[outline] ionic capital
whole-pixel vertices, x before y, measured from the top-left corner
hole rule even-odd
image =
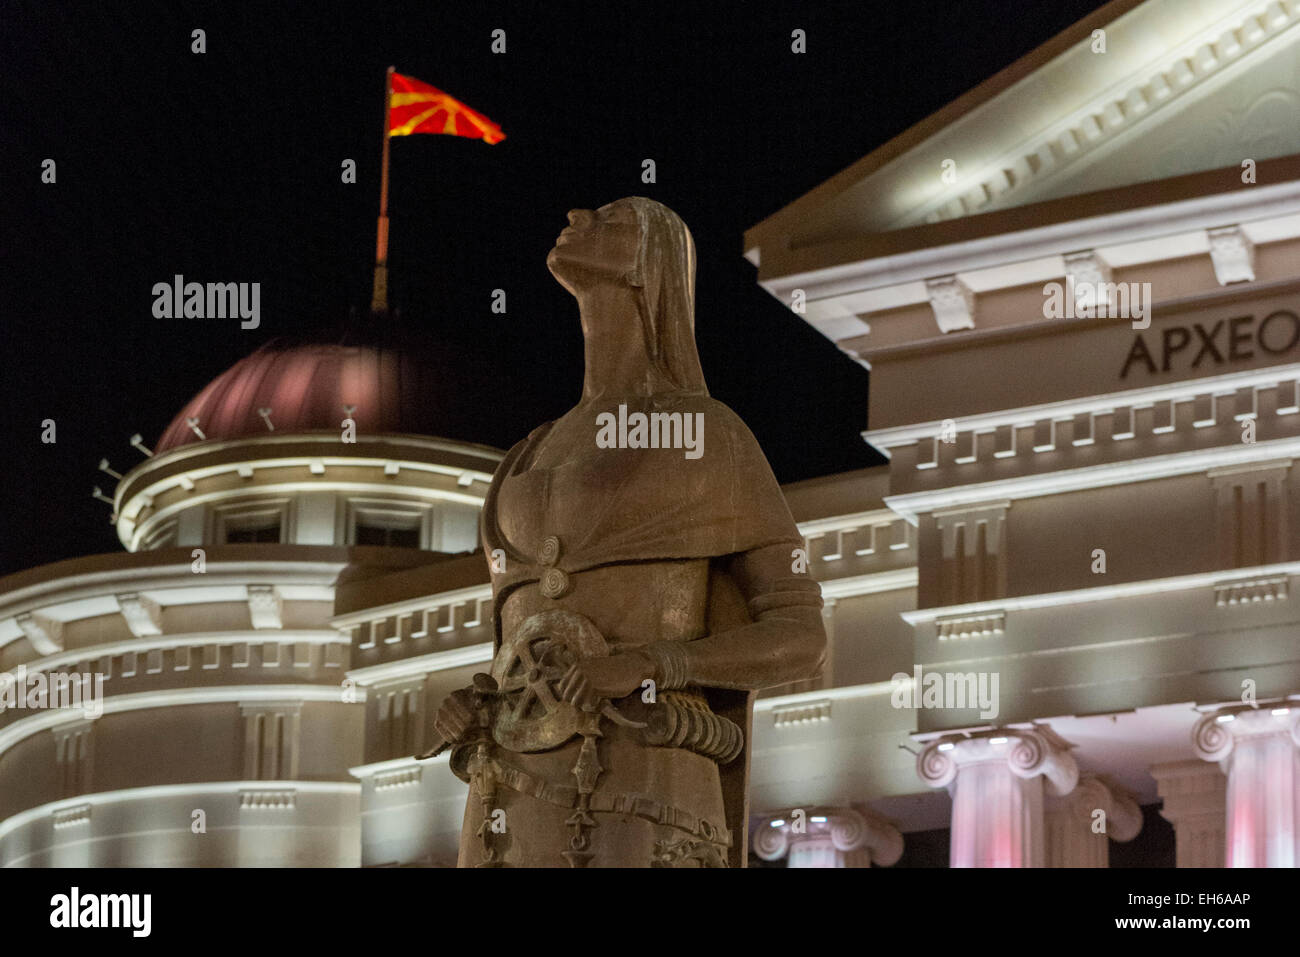
[[[1011,728],[982,732],[972,735],[948,735],[930,742],[917,758],[917,774],[930,786],[936,788],[946,787],[954,781],[961,767],[978,763],[1005,762],[1011,772],[1018,777],[1029,779],[1040,775],[1046,780],[1048,794],[1062,796],[1071,793],[1078,781],[1078,768],[1070,752],[1070,745],[1044,725],[1030,728]]]
[[[1132,793],[1109,780],[1093,774],[1083,774],[1069,800],[1072,809],[1090,819],[1093,814],[1100,809],[1104,814],[1106,836],[1118,842],[1127,842],[1135,838],[1141,830],[1143,823],[1142,812]]]
[[[1291,702],[1280,700],[1275,702],[1250,705],[1235,705],[1218,709],[1203,716],[1195,725],[1192,732],[1193,747],[1197,756],[1203,760],[1222,763],[1229,758],[1237,744],[1244,739],[1275,735],[1287,735],[1294,745],[1300,746],[1300,708],[1294,707]]]
[[[751,842],[755,852],[762,860],[775,861],[785,856],[793,844],[806,839],[829,839],[836,850],[844,854],[861,851],[869,852],[870,861],[887,867],[897,862],[903,851],[902,834],[886,820],[870,811],[846,807],[794,808],[765,815],[759,820]]]

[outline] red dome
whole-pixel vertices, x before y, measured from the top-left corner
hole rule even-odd
[[[272,341],[240,361],[210,383],[170,423],[155,446],[158,452],[202,441],[186,420],[192,418],[208,440],[224,440],[270,434],[259,409],[266,409],[275,432],[338,431],[345,416],[344,405],[354,406],[358,433],[407,433],[453,437],[456,430],[440,431],[435,416],[447,413],[456,400],[454,384],[439,363],[392,345],[317,343],[289,343]]]

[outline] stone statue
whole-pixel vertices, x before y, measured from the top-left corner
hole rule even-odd
[[[679,216],[655,201],[634,196],[592,211],[574,210],[547,259],[554,277],[577,298],[585,341],[585,377],[581,402],[559,420],[542,425],[507,453],[495,476],[482,513],[481,539],[492,568],[496,635],[492,669],[446,699],[433,720],[455,773],[471,785],[458,858],[460,866],[744,866],[746,861],[748,748],[754,690],[814,676],[826,655],[820,589],[807,573],[800,535],[755,438],[731,410],[708,396],[694,340],[694,244]]]

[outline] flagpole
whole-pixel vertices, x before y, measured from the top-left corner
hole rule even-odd
[[[388,218],[389,159],[390,147],[390,128],[392,80],[395,69],[389,65],[386,72],[386,84],[384,102],[384,117],[381,174],[380,212],[378,221],[376,259],[371,309],[372,313],[388,313],[387,290]]]

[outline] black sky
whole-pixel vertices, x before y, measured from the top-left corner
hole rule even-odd
[[[576,402],[581,386],[581,338],[575,305],[545,270],[545,257],[568,209],[640,193],[667,203],[686,219],[698,246],[697,337],[710,391],[746,419],[783,482],[878,463],[858,434],[867,424],[867,373],[760,289],[740,245],[748,228],[1100,6],[1099,0],[909,0],[887,3],[379,3],[5,2],[0,5],[0,167],[4,180],[0,267],[5,361],[0,374],[0,427],[4,442],[0,573],[120,547],[91,486],[113,484],[95,468],[102,455],[122,472],[141,458],[126,442],[138,430],[149,444],[201,386],[268,339],[334,325],[369,302],[385,66],[442,88],[499,123],[509,139],[496,146],[445,136],[410,136],[393,142],[391,285],[405,324],[436,336],[463,361],[460,374],[486,397],[470,439],[505,447]],[[151,286],[178,273],[195,280],[262,283],[262,327],[244,332],[236,320],[154,319]],[[507,316],[489,311],[494,288],[507,290]],[[56,159],[57,184],[40,184],[41,161]],[[358,162],[358,184],[340,182],[344,158]],[[57,444],[40,443],[43,419],[57,421]],[[657,162],[658,183],[641,183],[641,160]],[[794,28],[807,31],[808,53],[790,52]],[[490,33],[506,30],[507,53],[490,53]],[[206,30],[207,53],[190,52],[194,28]]]

